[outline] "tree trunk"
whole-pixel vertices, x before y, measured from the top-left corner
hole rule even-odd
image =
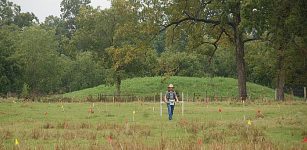
[[[284,56],[284,52],[281,48],[278,50],[277,67],[277,86],[276,84],[277,92],[276,99],[279,100],[283,101],[284,99],[284,93],[285,77]]]
[[[244,44],[242,32],[239,28],[240,22],[241,22],[240,9],[240,3],[238,3],[237,6],[237,12],[238,13],[234,14],[234,19],[235,25],[233,26],[234,34],[234,41],[236,49],[236,54],[235,52],[236,58],[237,71],[238,83],[238,92],[240,100],[244,101],[247,97],[246,82],[246,71],[245,67],[244,50]]]
[[[120,87],[121,89],[121,79],[120,75],[116,74],[115,83],[115,87],[116,89],[115,94],[116,96],[120,96],[121,92]]]
[[[242,40],[242,34],[237,31],[235,40],[236,50],[236,62],[237,68],[238,86],[238,93],[241,100],[246,100],[247,96],[246,83],[246,71],[245,67],[244,50],[244,44]]]

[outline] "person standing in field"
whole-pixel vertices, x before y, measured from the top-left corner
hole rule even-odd
[[[174,86],[171,84],[169,84],[168,89],[164,97],[164,102],[167,103],[168,112],[169,118],[169,120],[172,120],[174,108],[175,106],[175,102],[179,102],[178,98],[175,91],[174,90]]]

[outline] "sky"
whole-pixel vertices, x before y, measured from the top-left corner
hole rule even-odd
[[[47,16],[52,15],[60,17],[60,4],[62,0],[9,0],[20,6],[21,6],[21,11],[24,12],[33,12],[38,18],[40,22],[43,22]],[[102,9],[107,8],[108,8],[111,6],[111,2],[108,0],[91,0],[91,5],[96,8],[96,7],[100,6]]]

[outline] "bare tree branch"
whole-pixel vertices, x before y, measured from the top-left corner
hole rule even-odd
[[[216,40],[213,42],[204,41],[197,46],[195,47],[193,47],[193,49],[198,47],[204,44],[209,44],[214,46],[214,48],[213,52],[210,56],[209,61],[210,64],[211,62],[211,61],[215,53],[218,48],[218,43],[220,40],[223,34],[224,32],[225,34],[225,29],[222,29]]]
[[[214,45],[215,48],[212,54],[209,59],[209,63],[211,64],[211,61],[218,47],[218,45],[217,45],[220,40],[222,36],[225,31],[225,29],[222,29],[222,30],[219,35],[215,42],[211,44]]]
[[[234,40],[232,36],[225,30],[224,31],[225,35],[228,37],[231,42],[234,42]]]

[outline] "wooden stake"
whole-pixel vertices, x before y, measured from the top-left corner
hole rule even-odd
[[[162,102],[163,104],[162,95],[162,91],[160,94],[160,117],[162,117]]]
[[[307,103],[307,94],[306,87],[304,87],[304,98],[306,101]]]
[[[184,95],[182,91],[182,117],[184,114]]]

